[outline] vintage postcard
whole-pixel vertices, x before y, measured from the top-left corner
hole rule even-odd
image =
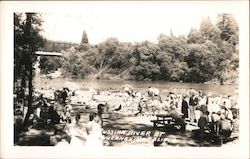
[[[249,158],[249,89],[249,60],[249,10],[247,1],[155,1],[101,1],[95,2],[85,1],[63,2],[18,1],[14,2],[1,2],[1,60],[1,158],[186,158]]]

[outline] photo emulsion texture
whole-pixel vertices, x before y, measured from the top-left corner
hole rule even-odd
[[[122,27],[114,20],[110,21],[107,17],[99,14],[85,18],[84,14],[77,13],[67,14],[14,12],[13,16],[14,46],[14,81],[13,96],[14,146],[73,146],[92,147],[96,149],[104,147],[117,147],[134,145],[144,147],[214,147],[232,146],[239,144],[239,103],[238,99],[239,63],[239,28],[237,20],[233,14],[225,13],[219,13],[214,16],[200,16],[197,26],[183,25],[183,33],[176,33],[177,27],[165,27],[166,23],[173,24],[177,21],[184,21],[180,15],[173,21],[163,14],[154,21],[148,17],[147,21],[138,19],[135,23]],[[134,19],[123,14],[117,22],[130,23],[127,19]],[[168,29],[163,30],[148,26],[151,20],[155,23],[155,27],[163,26]],[[147,31],[140,35],[138,26]],[[153,38],[147,37],[150,33],[156,34]],[[140,18],[139,14],[134,17]]]

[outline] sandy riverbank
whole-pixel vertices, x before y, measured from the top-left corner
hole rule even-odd
[[[107,103],[108,108],[103,115],[104,120],[103,133],[105,140],[105,146],[127,146],[131,145],[146,146],[188,146],[210,146],[208,147],[220,146],[213,139],[212,137],[208,135],[203,139],[198,138],[196,132],[198,128],[196,124],[191,123],[187,123],[186,132],[181,132],[177,129],[173,127],[164,127],[154,128],[153,123],[149,120],[155,120],[156,116],[149,114],[138,114],[138,106],[139,98],[135,97],[131,98],[121,87],[119,90],[103,90],[99,93],[87,86],[86,89],[79,89],[74,96],[69,94],[70,103],[72,106],[72,110],[71,115],[73,119],[76,112],[81,113],[80,125],[81,125],[80,129],[84,134],[85,129],[85,125],[88,121],[88,117],[90,113],[97,113],[97,105],[100,103]],[[53,99],[55,90],[62,87],[62,85],[52,85],[49,81],[38,87],[35,87],[35,91],[43,94],[45,98]],[[23,139],[30,136],[29,131],[35,131],[38,135],[33,135],[33,139],[45,134],[46,142],[53,134],[53,130],[49,129],[41,129],[31,128],[27,133],[27,135],[23,134]],[[232,134],[232,140],[221,145],[224,146],[230,146],[237,145],[239,140],[238,138],[238,134]],[[111,131],[116,132],[127,131],[131,131],[131,134],[116,134],[106,133]],[[163,100],[165,100],[165,94],[160,94]],[[118,111],[115,111],[121,104],[122,108]],[[147,132],[151,135],[143,135],[142,132]],[[198,117],[200,111],[196,111]],[[21,141],[19,145],[25,145]],[[40,145],[37,141],[34,145]],[[176,109],[180,111],[180,106]],[[140,92],[144,93],[146,89]],[[32,143],[28,143],[28,145],[32,145]],[[43,144],[51,145],[50,143]],[[27,138],[26,143],[29,142]],[[166,113],[165,111],[160,113]],[[142,133],[139,136],[138,133]]]

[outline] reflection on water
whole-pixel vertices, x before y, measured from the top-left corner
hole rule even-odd
[[[192,88],[196,89],[201,90],[206,93],[210,92],[214,94],[220,94],[231,95],[235,93],[238,89],[238,85],[221,85],[217,84],[187,83],[173,82],[159,81],[155,82],[145,81],[124,81],[102,80],[94,80],[68,79],[64,79],[60,78],[54,79],[39,78],[35,78],[34,81],[34,86],[37,88],[42,88],[40,87],[47,88],[53,86],[57,88],[62,88],[64,84],[64,82],[68,81],[73,82],[77,84],[81,90],[88,90],[90,86],[91,87],[97,89],[120,89],[122,85],[128,84],[132,86],[134,89],[139,91],[147,89],[149,86],[153,86],[158,88],[162,91],[163,90],[172,91],[182,89],[187,89]]]

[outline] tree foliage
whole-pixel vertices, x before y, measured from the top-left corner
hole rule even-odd
[[[36,51],[42,48],[44,43],[43,37],[39,34],[41,30],[41,23],[42,21],[39,15],[40,14],[32,13],[14,13],[14,80],[15,84],[20,82],[17,81],[21,78],[21,90],[25,90],[28,88],[28,93],[27,97],[28,103],[28,109],[24,120],[23,125],[26,126],[28,122],[30,114],[32,113],[32,100],[33,94],[32,96],[33,88],[32,84],[33,70],[33,65],[36,58],[34,55],[35,51]],[[27,95],[25,93],[23,99],[24,100],[26,100],[25,96]],[[19,88],[15,88],[14,90],[19,90]],[[28,82],[28,86],[27,85]]]
[[[230,79],[230,73],[234,79],[237,73],[239,65],[238,48],[239,41],[238,34],[238,25],[232,15],[228,14],[220,14],[215,24],[211,21],[209,17],[202,19],[199,28],[192,28],[187,36],[176,36],[171,33],[170,35],[160,34],[157,43],[147,41],[139,42],[133,44],[124,42],[120,42],[117,38],[109,38],[99,44],[93,45],[86,43],[86,41],[79,44],[71,44],[66,47],[63,45],[55,48],[63,53],[64,58],[61,62],[62,69],[65,76],[69,76],[75,78],[85,78],[90,76],[100,79],[111,79],[115,77],[128,80],[162,80],[173,81],[196,82],[204,82],[216,79]],[[84,30],[83,34],[84,40],[87,34]],[[46,46],[54,45],[52,41]],[[52,64],[57,67],[61,65]],[[48,67],[53,68],[49,64]]]
[[[40,35],[41,27],[42,20],[39,14],[31,13],[31,27],[27,29],[27,14],[21,13],[14,13],[14,80],[21,79],[28,81],[27,80],[30,64],[34,62],[36,59],[35,57],[30,54],[32,54],[36,51],[42,48],[44,44],[44,40],[42,36]],[[25,86],[25,82],[23,80],[23,86]],[[28,35],[27,33],[29,30],[30,34]]]
[[[239,42],[239,28],[237,23],[235,19],[231,14],[223,13],[224,14],[219,14],[218,17],[217,26],[220,30],[220,35],[221,39],[226,41],[234,45],[238,44]]]

